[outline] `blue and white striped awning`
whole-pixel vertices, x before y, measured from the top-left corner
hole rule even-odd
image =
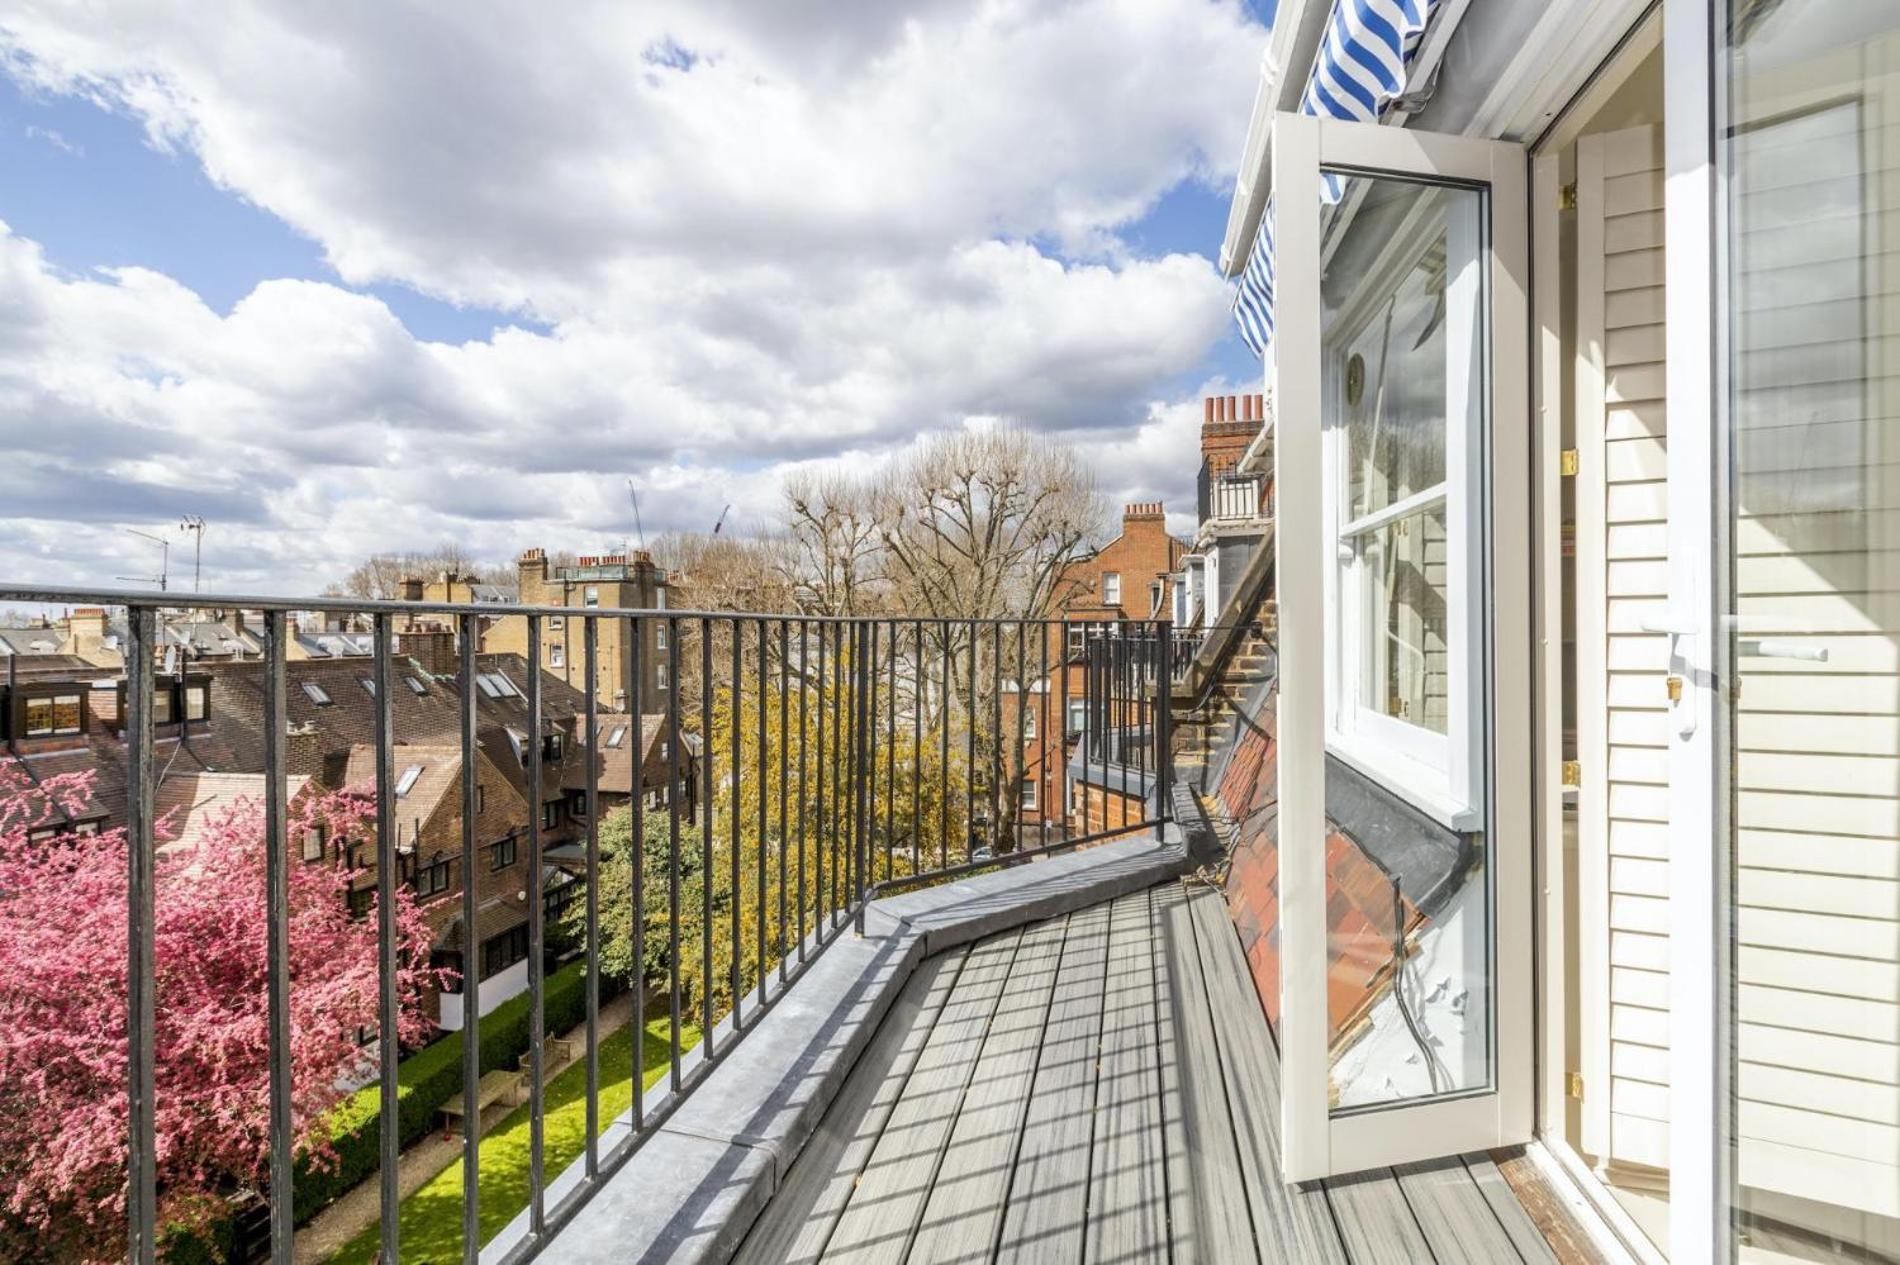
[[[1438,0],[1334,0],[1332,14],[1301,100],[1300,113],[1315,117],[1368,122],[1380,120],[1404,89],[1412,60]],[[1262,215],[1234,300],[1233,313],[1244,343],[1264,360],[1273,338],[1274,248],[1272,228],[1274,205],[1271,195]],[[1322,176],[1322,203],[1336,203],[1343,195],[1344,185],[1338,176]]]

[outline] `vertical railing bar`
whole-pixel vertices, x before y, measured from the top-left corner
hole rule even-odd
[[[778,822],[779,895],[778,904],[778,963],[781,986],[786,982],[790,953],[786,934],[788,882],[788,863],[787,850],[791,840],[788,819],[788,794],[789,716],[790,710],[789,621],[782,618],[778,621],[780,672],[778,754],[779,765]]]
[[[1152,698],[1145,688],[1143,665],[1149,656],[1142,648],[1148,644],[1150,625],[1144,620],[1130,653],[1135,653],[1136,662],[1128,684],[1132,697],[1143,701],[1130,705],[1138,726],[1136,787],[1145,787],[1147,772],[1147,745],[1153,738],[1152,718],[1145,714],[1150,710]]]
[[[480,974],[484,958],[476,924],[479,906],[477,851],[477,829],[480,806],[477,749],[478,714],[475,700],[479,617],[471,612],[458,617],[459,661],[458,692],[462,779],[462,853],[463,863],[461,903],[462,935],[462,1084],[464,1104],[479,1103],[480,1057]],[[463,1116],[462,1176],[463,1194],[462,1221],[464,1265],[477,1265],[480,1256],[479,1221],[479,1113],[472,1108]]]
[[[829,799],[831,862],[831,884],[828,899],[830,928],[834,930],[838,924],[846,874],[846,851],[842,837],[845,815],[842,782],[846,708],[846,650],[845,627],[832,624],[833,647],[832,664],[832,700]]]
[[[713,627],[711,618],[700,619],[701,663],[701,698],[700,751],[703,810],[701,834],[701,1040],[702,1059],[710,1058],[713,1048],[714,1015],[712,950],[714,874],[712,848],[715,831],[715,766],[712,736],[713,704]]]
[[[391,697],[391,616],[383,611],[373,616],[374,731],[376,783],[375,812],[378,846],[377,904],[377,934],[379,949],[379,985],[380,1199],[381,1259],[393,1263],[399,1259],[399,1163],[400,1129],[397,1073],[399,1049],[396,976],[398,970],[395,911],[399,858],[393,809],[393,713]]]
[[[294,1192],[289,953],[289,857],[286,783],[284,774],[287,741],[285,613],[279,609],[264,612],[266,660],[264,670],[264,830],[266,889],[269,1097],[269,1218],[272,1265],[288,1265],[293,1260]]]
[[[1025,677],[1026,667],[1025,621],[1015,623],[1016,657],[1016,731],[1014,751],[1017,768],[1016,783],[1011,789],[1015,797],[1015,846],[1020,848],[1023,836],[1021,817],[1021,787],[1028,779],[1027,757],[1024,718],[1030,697]]]
[[[1090,793],[1089,772],[1093,754],[1091,747],[1098,690],[1095,680],[1095,654],[1097,639],[1091,636],[1089,626],[1085,623],[1082,629],[1082,679],[1081,684],[1082,724],[1079,742],[1079,753],[1081,757],[1080,814],[1080,833],[1085,836],[1092,832],[1088,815],[1091,798]]]
[[[150,607],[128,606],[127,683],[128,880],[127,1069],[128,1113],[128,1258],[132,1265],[152,1265],[156,1255],[155,987],[156,860],[154,826],[154,687],[156,626],[155,613]]]
[[[645,620],[625,616],[626,634],[630,643],[630,677],[628,689],[631,810],[631,964],[633,1073],[631,1088],[633,1125],[636,1135],[644,1131],[645,1076],[644,1071],[645,1003],[644,885],[646,744],[644,718],[645,643],[649,627]]]
[[[913,622],[913,696],[912,703],[913,719],[911,837],[912,875],[919,871],[922,824],[921,775],[921,746],[923,739],[922,724],[926,673],[923,626],[921,619]]]
[[[682,1074],[681,1043],[682,1005],[680,943],[680,755],[682,743],[680,706],[681,678],[678,671],[680,621],[674,617],[667,617],[668,711],[669,736],[667,743],[668,776],[667,803],[669,822],[669,854],[668,877],[669,894],[670,1074],[670,1087],[675,1094],[680,1090]]]
[[[742,821],[741,802],[741,772],[743,765],[743,637],[741,620],[735,616],[730,622],[732,644],[728,726],[729,730],[730,855],[729,861],[730,954],[728,970],[734,1032],[743,1028],[742,953],[743,894],[741,888]]]
[[[1173,631],[1171,621],[1163,620],[1160,625],[1159,637],[1163,650],[1162,669],[1156,673],[1155,772],[1159,821],[1166,823],[1173,820],[1171,735],[1172,721],[1172,657]]]
[[[953,667],[952,663],[950,625],[946,622],[940,622],[935,625],[940,635],[942,654],[942,697],[939,710],[940,781],[939,798],[939,868],[947,868],[949,861],[948,843],[950,830],[949,821],[951,788],[950,783],[950,719]]]
[[[895,801],[898,789],[896,777],[898,665],[900,642],[899,626],[894,620],[890,625],[888,664],[885,677],[886,713],[886,727],[884,734],[886,753],[885,803],[876,813],[884,825],[882,843],[884,876],[887,880],[893,877],[894,860],[892,854],[896,816]]]
[[[799,671],[800,754],[798,772],[798,909],[796,930],[800,962],[806,958],[807,866],[808,835],[807,826],[809,749],[810,653],[808,620],[801,618],[799,622],[800,632]]]
[[[1068,744],[1069,689],[1071,670],[1070,643],[1070,621],[1065,617],[1060,620],[1058,631],[1059,642],[1058,649],[1059,676],[1058,693],[1058,714],[1054,722],[1057,727],[1056,749],[1060,765],[1061,807],[1065,837],[1069,831],[1068,816],[1073,799],[1069,768]]]
[[[585,1014],[586,1099],[585,1114],[585,1176],[590,1183],[599,1177],[599,1000],[600,986],[598,778],[601,755],[597,691],[598,663],[598,616],[585,614],[582,633],[586,678],[584,697],[587,766],[585,779],[586,831],[585,951],[586,955]]]
[[[978,665],[979,624],[971,620],[969,627],[970,664],[967,703],[966,746],[966,808],[964,830],[964,861],[972,860],[976,836],[975,806],[976,784],[976,730],[978,706]]]
[[[1048,843],[1048,807],[1046,800],[1050,782],[1047,754],[1051,735],[1051,721],[1047,704],[1049,700],[1049,627],[1046,619],[1037,619],[1036,624],[1039,646],[1038,692],[1036,740],[1038,744],[1037,757],[1038,847],[1046,847]]]
[[[832,692],[827,671],[827,653],[830,634],[828,625],[821,622],[817,628],[817,677],[819,693],[817,701],[816,733],[818,748],[816,760],[814,816],[817,835],[814,857],[813,923],[822,940],[829,889],[826,882],[826,863],[830,840],[827,793],[827,713]]]
[[[989,845],[994,853],[1001,853],[1003,845],[1002,829],[1005,807],[1001,783],[1004,779],[1002,705],[1003,624],[1000,620],[992,624],[992,685],[990,747],[992,752],[988,815],[989,819]]]
[[[757,621],[757,712],[756,757],[758,812],[758,830],[756,848],[756,959],[759,983],[759,1003],[762,1009],[766,1002],[768,981],[766,932],[768,799],[767,760],[768,622],[761,616]]]
[[[546,1233],[545,1181],[545,1110],[544,1087],[545,1054],[544,965],[545,942],[543,872],[543,706],[541,682],[542,644],[542,617],[529,614],[527,667],[529,730],[527,780],[529,784],[529,871],[528,875],[530,1056],[529,1106],[530,1110],[530,1228],[533,1239],[539,1241]]]
[[[865,650],[859,671],[863,736],[856,746],[860,754],[860,766],[856,786],[858,856],[852,902],[854,907],[861,905],[867,890],[875,879],[874,859],[871,850],[875,845],[874,827],[877,808],[877,721],[879,637],[880,627],[876,621],[865,621],[861,635]]]

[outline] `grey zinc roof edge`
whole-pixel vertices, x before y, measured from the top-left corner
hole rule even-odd
[[[549,1240],[557,1259],[579,1263],[639,1260],[724,1262],[737,1250],[822,1118],[915,968],[927,957],[973,940],[1146,888],[1183,872],[1190,864],[1177,833],[1143,835],[881,900],[867,908],[863,935],[846,930],[792,986],[773,995],[772,1008],[664,1124]],[[501,1260],[526,1238],[529,1217],[524,1209],[482,1252],[483,1261]],[[578,1159],[548,1184],[547,1205],[552,1208],[583,1182],[584,1159]],[[602,1138],[603,1155],[632,1132],[630,1111],[615,1119]],[[714,1032],[715,1043],[732,1031],[729,1016]]]

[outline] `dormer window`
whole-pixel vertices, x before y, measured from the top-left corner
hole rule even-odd
[[[543,748],[543,759],[557,761],[562,759],[564,750],[564,735],[558,730],[544,735]]]
[[[69,691],[24,697],[21,710],[22,734],[27,738],[72,735],[83,732],[84,714],[84,694],[76,688]]]

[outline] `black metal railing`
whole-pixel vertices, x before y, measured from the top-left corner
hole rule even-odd
[[[523,1260],[538,1253],[603,1181],[651,1136],[867,904],[882,893],[1157,827],[1170,817],[1169,688],[1188,650],[1165,621],[1082,625],[1049,619],[834,618],[799,615],[218,596],[192,598],[193,607],[248,612],[264,642],[261,764],[267,921],[268,1171],[234,1178],[263,1188],[272,1260],[292,1260],[297,1143],[292,1112],[290,922],[290,712],[286,685],[314,667],[293,660],[294,614],[315,611],[370,626],[377,966],[375,1075],[380,1135],[380,1260],[401,1260],[402,1062],[398,903],[406,863],[397,817],[399,755],[414,735],[398,733],[396,699],[421,669],[405,660],[397,638],[422,631],[453,639],[452,658],[426,670],[453,690],[459,758],[459,902],[433,907],[459,914],[462,1113],[461,1259]],[[155,898],[155,683],[163,622],[177,605],[153,593],[0,586],[0,602],[101,606],[123,611],[128,926],[127,1217],[131,1261],[154,1261],[163,1188],[154,1104]],[[515,749],[526,821],[507,825],[525,855],[528,1162],[525,1229],[507,1243],[482,1243],[483,915],[517,883],[490,878],[494,806],[477,776],[497,727],[526,730]],[[546,1129],[549,852],[558,833],[543,808],[550,777],[583,807],[567,828],[585,894],[556,930],[584,965],[585,1142],[570,1179],[553,1189]],[[632,1039],[631,1104],[612,1121],[602,1121],[602,994],[624,984]],[[666,1053],[651,1091],[643,1085],[648,1021],[664,1021]],[[602,937],[626,927],[628,979],[605,978]],[[603,858],[603,808],[629,843]],[[494,664],[500,646],[522,657],[520,681]],[[609,738],[623,714],[632,740]]]

